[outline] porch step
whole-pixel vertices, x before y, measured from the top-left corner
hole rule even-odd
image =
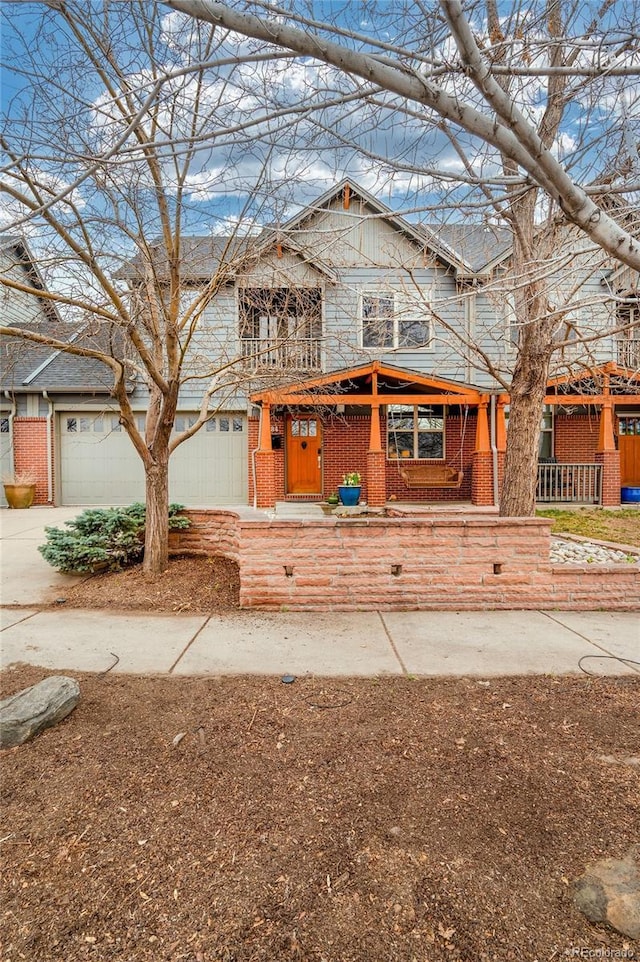
[[[309,502],[286,502],[276,502],[275,509],[275,513],[277,518],[313,518],[324,517],[324,513],[319,503]]]

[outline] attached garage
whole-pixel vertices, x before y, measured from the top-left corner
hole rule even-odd
[[[69,411],[59,413],[58,426],[60,461],[60,503],[64,505],[119,505],[144,500],[144,473],[142,464],[119,420],[117,412],[90,413]],[[182,444],[172,455],[170,463],[170,500],[190,506],[203,506],[247,502],[247,417],[241,413],[223,413],[213,418],[193,437]],[[176,417],[175,428],[179,434],[196,418],[195,413],[181,413]],[[138,429],[144,428],[144,414],[138,414]]]

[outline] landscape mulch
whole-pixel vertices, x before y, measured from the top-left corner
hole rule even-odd
[[[291,685],[270,677],[202,678],[132,677],[109,674],[78,675],[83,699],[70,717],[29,743],[3,753],[1,852],[3,871],[0,911],[2,960],[128,962],[279,962],[391,962],[547,960],[640,951],[610,929],[587,922],[571,903],[570,884],[594,858],[623,855],[637,839],[640,822],[640,769],[632,762],[638,751],[640,678],[526,677],[491,679],[296,679]],[[22,666],[3,672],[3,697],[45,677],[42,669]]]
[[[237,608],[239,604],[239,574],[237,564],[227,558],[196,555],[171,557],[167,568],[162,574],[146,577],[141,564],[116,572],[102,572],[90,575],[78,582],[57,590],[53,602],[54,606],[65,605],[69,607],[118,609],[123,610],[166,612],[210,612]]]

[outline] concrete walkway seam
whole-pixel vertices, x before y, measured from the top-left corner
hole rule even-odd
[[[408,677],[409,673],[402,659],[396,646],[390,631],[386,623],[382,611],[377,612],[390,645],[395,656],[401,668],[403,674]]]
[[[539,613],[545,616],[558,625],[572,633],[586,642],[604,653],[607,657],[620,662],[633,671],[640,674],[640,669],[633,664],[634,659],[629,658],[627,659],[621,656],[614,654],[610,651],[580,632],[556,618],[547,611],[539,610]],[[586,658],[590,656],[582,656]]]
[[[205,619],[202,625],[198,629],[189,641],[183,650],[175,660],[168,670],[168,674],[172,674],[174,670],[179,663],[196,640],[212,618],[212,614],[209,614]]]

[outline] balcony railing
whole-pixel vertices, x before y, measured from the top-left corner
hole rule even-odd
[[[241,350],[246,366],[256,370],[267,368],[273,370],[317,371],[321,369],[321,342],[315,338],[283,340],[263,338],[241,338]]]
[[[536,500],[542,503],[564,503],[601,504],[602,464],[539,464]]]
[[[640,338],[629,338],[625,339],[621,339],[617,341],[617,364],[623,367],[635,370],[640,369]]]

